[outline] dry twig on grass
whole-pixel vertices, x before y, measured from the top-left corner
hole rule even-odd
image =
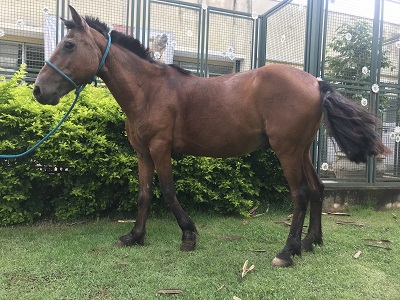
[[[249,272],[254,269],[255,266],[253,265],[249,266],[251,267],[247,267],[248,265],[248,260],[246,260],[242,268],[242,279],[244,279],[244,278],[247,274]]]
[[[364,224],[359,222],[355,222],[349,221],[351,222],[341,221],[336,221],[336,224],[339,225],[345,225],[354,226],[363,227],[366,225]]]
[[[380,248],[378,249],[388,250],[388,251],[393,249],[389,247],[387,247],[375,245],[366,244],[366,246],[374,248]]]
[[[179,294],[183,293],[183,290],[177,289],[161,289],[156,291],[157,294]]]

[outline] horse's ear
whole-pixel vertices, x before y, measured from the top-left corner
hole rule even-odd
[[[70,20],[67,20],[61,17],[60,18],[61,20],[64,24],[67,29],[71,29],[76,27],[74,21]]]
[[[77,12],[70,4],[69,7],[75,27],[80,28],[86,29],[88,25],[87,24],[86,22]],[[66,24],[67,28],[69,27]],[[65,25],[65,22],[64,23]]]

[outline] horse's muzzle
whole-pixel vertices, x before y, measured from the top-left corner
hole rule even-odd
[[[43,94],[41,88],[37,85],[35,85],[33,90],[33,94],[39,103],[43,104],[56,105],[59,103],[60,97],[58,93],[56,92],[55,92],[49,96],[51,97],[49,97]]]

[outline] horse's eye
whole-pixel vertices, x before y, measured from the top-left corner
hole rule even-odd
[[[70,51],[74,49],[75,45],[74,43],[70,42],[66,41],[68,42],[65,42],[63,48],[68,51]]]

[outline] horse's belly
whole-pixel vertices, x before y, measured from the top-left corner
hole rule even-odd
[[[174,141],[173,148],[173,154],[185,154],[198,156],[217,157],[222,158],[240,156],[252,152],[260,148],[269,146],[268,144],[266,136],[260,133],[251,135],[252,134],[244,135],[231,135],[231,136],[215,134],[210,133],[208,136],[199,136],[196,138],[186,138],[179,141]]]

